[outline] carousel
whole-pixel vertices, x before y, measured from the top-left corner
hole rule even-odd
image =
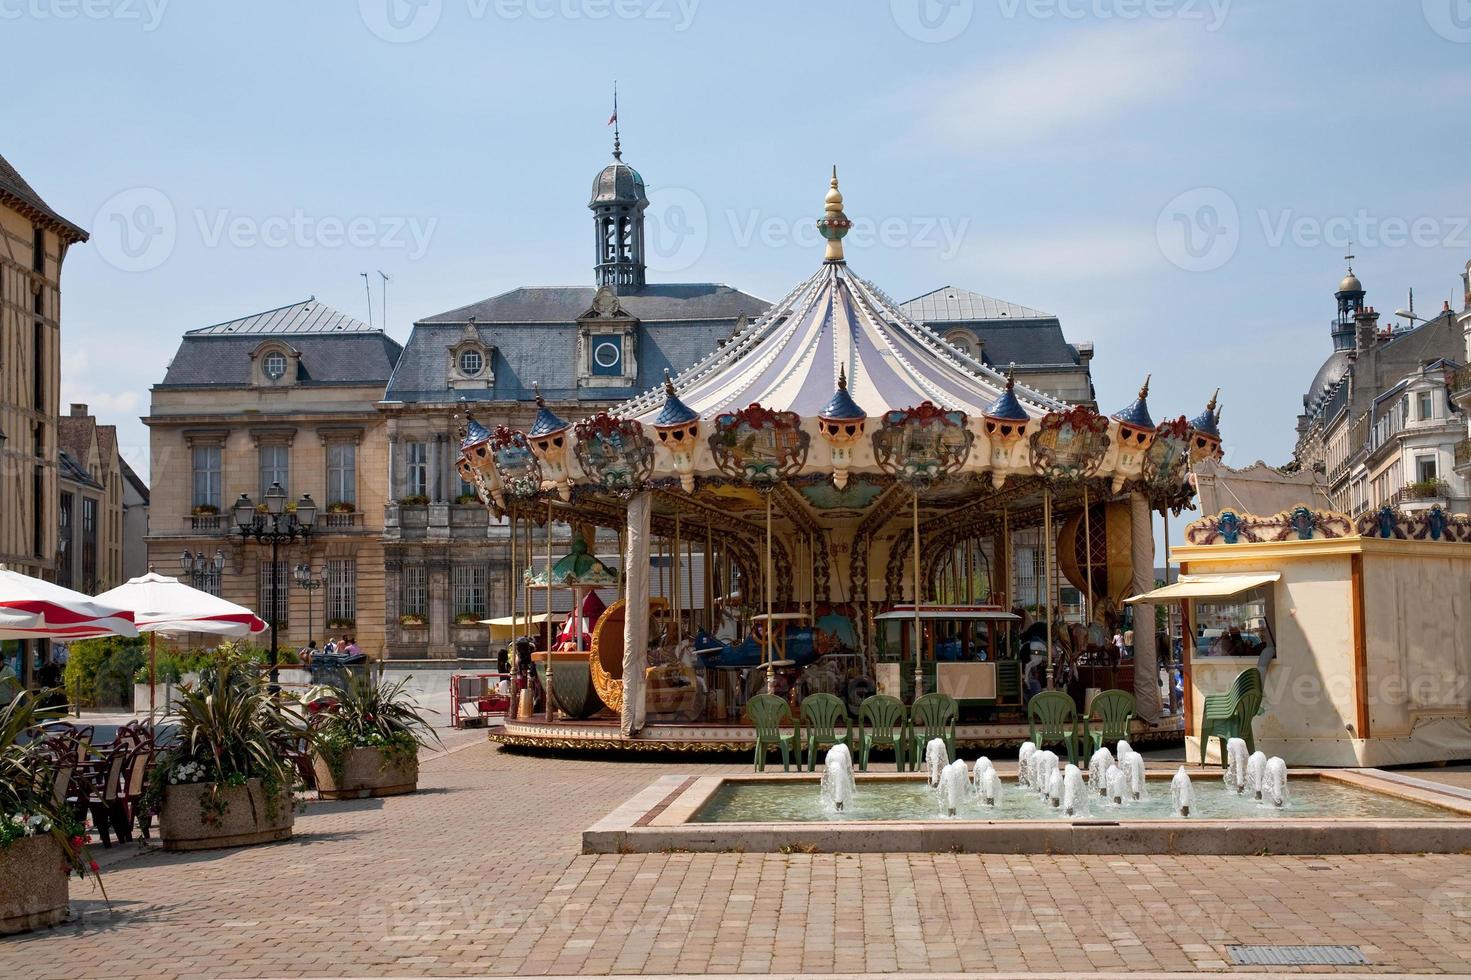
[[[749,749],[755,735],[743,710],[747,698],[764,691],[797,700],[814,692],[837,693],[853,711],[868,694],[950,693],[962,707],[959,741],[969,746],[1017,745],[1026,735],[1025,702],[1041,690],[1068,690],[1082,707],[1093,690],[1122,687],[1137,694],[1137,739],[1180,737],[1182,719],[1162,712],[1154,611],[1122,600],[1154,588],[1153,514],[1177,514],[1191,500],[1191,464],[1220,454],[1215,398],[1197,418],[1153,421],[1146,379],[1135,401],[1110,417],[1029,389],[906,318],[896,302],[845,264],[842,241],[849,228],[835,171],[818,226],[828,246],[824,263],[769,311],[689,369],[610,411],[568,423],[542,404],[530,430],[488,429],[468,415],[462,421],[461,475],[512,529],[513,570],[524,589],[564,589],[576,614],[535,654],[536,690],[491,738],[521,746],[701,750]],[[1040,545],[1030,604],[1018,597],[1015,546],[1022,534]],[[552,525],[565,525],[574,553],[560,559],[535,541],[550,542]],[[1081,608],[1064,620],[1058,599],[1065,583],[1081,593]],[[1112,641],[1132,629],[1132,650]]]

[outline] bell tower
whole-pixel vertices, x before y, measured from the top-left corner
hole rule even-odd
[[[1332,336],[1335,350],[1353,350],[1356,345],[1356,319],[1364,309],[1365,289],[1353,271],[1351,263],[1355,256],[1351,254],[1345,257],[1349,264],[1347,274],[1341,281],[1335,295],[1338,306],[1337,315],[1332,325]]]
[[[610,286],[620,293],[636,292],[646,284],[644,213],[649,203],[643,178],[637,171],[622,161],[616,92],[615,88],[613,114],[609,122],[614,126],[613,163],[604,168],[595,179],[588,207],[594,214],[596,251],[595,282],[598,287]]]

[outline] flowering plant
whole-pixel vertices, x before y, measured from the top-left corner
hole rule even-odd
[[[184,761],[171,767],[168,773],[168,782],[173,785],[198,783],[210,781],[208,773],[204,764],[198,761]]]

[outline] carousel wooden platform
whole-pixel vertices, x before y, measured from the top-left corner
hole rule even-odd
[[[637,738],[624,738],[615,718],[581,721],[511,720],[489,730],[488,737],[492,742],[523,749],[593,751],[622,753],[643,752],[729,753],[753,751],[755,736],[752,726],[708,723],[649,723]],[[963,750],[1016,749],[1029,736],[1025,721],[959,725],[957,732],[958,747]],[[1151,726],[1136,721],[1131,743],[1152,744],[1183,740],[1184,733],[1183,716],[1167,716]]]

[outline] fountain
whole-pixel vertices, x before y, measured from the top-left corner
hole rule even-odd
[[[1285,761],[1280,757],[1273,757],[1266,762],[1262,784],[1263,799],[1277,807],[1283,807],[1287,801],[1287,767]]]
[[[1115,804],[1122,804],[1124,796],[1127,790],[1127,779],[1122,769],[1116,764],[1109,767],[1105,775],[1106,795]]]
[[[989,768],[982,772],[979,783],[979,797],[985,805],[995,807],[1001,804],[1001,783],[998,772],[993,768]]]
[[[1018,757],[1017,780],[1019,785],[1029,786],[1034,785],[1030,775],[1030,764],[1037,751],[1036,745],[1030,741],[1024,741],[1020,747]]]
[[[1074,816],[1086,811],[1088,795],[1081,770],[1076,765],[1068,764],[1062,779],[1062,806],[1067,816]]]
[[[821,780],[821,796],[824,804],[839,812],[844,810],[846,802],[854,798],[856,794],[856,784],[853,772],[853,761],[851,752],[846,744],[838,743],[827,751],[824,762],[824,770]]]
[[[1143,799],[1146,786],[1145,767],[1142,755],[1130,749],[1127,754],[1120,757],[1120,767],[1124,773],[1128,789],[1133,800],[1137,802]]]
[[[944,766],[939,783],[939,795],[941,803],[948,815],[953,817],[970,794],[970,776],[966,765],[963,760],[957,760]]]
[[[1120,739],[1117,744],[1115,751],[1115,755],[1117,759],[1121,760],[1129,753],[1134,751],[1128,740]]]
[[[1031,786],[1041,795],[1045,797],[1049,795],[1052,775],[1059,775],[1058,765],[1059,761],[1057,755],[1050,751],[1039,751],[1033,758],[1029,767],[1029,774],[1031,781]]]
[[[1267,760],[1265,753],[1261,751],[1255,751],[1250,757],[1247,762],[1245,779],[1247,792],[1257,801],[1261,801],[1263,794],[1263,781]]]
[[[944,741],[938,737],[930,740],[926,747],[925,754],[925,760],[929,778],[929,782],[932,787],[939,786],[942,773],[944,769],[949,763],[948,752]]]
[[[1181,817],[1188,817],[1194,800],[1191,779],[1182,765],[1171,781],[1171,796],[1172,806],[1176,816]]]
[[[1064,777],[1062,771],[1053,766],[1047,779],[1047,787],[1044,796],[1053,808],[1061,807],[1064,788]]]
[[[983,775],[987,771],[994,771],[994,766],[988,757],[982,756],[975,763],[971,778],[973,795],[980,796],[982,792]]]
[[[1091,787],[1101,796],[1106,795],[1106,774],[1109,768],[1115,764],[1115,758],[1107,747],[1100,747],[1090,759],[1088,780]]]
[[[1247,747],[1245,741],[1240,738],[1229,738],[1226,747],[1226,765],[1223,778],[1228,788],[1232,789],[1239,794],[1244,791],[1246,784],[1246,771],[1248,759]]]

